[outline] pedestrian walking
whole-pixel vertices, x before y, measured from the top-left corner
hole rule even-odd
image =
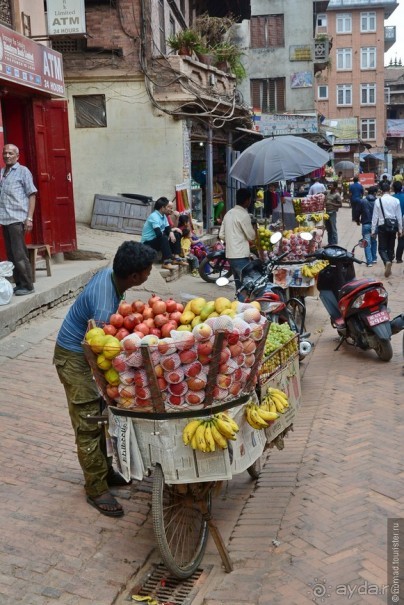
[[[2,227],[7,257],[13,264],[14,293],[17,296],[29,295],[34,292],[33,277],[27,248],[24,236],[32,231],[37,189],[34,185],[32,175],[28,168],[19,164],[19,148],[12,144],[6,144],[3,149],[3,158],[5,166],[0,173],[0,223]]]
[[[251,192],[245,188],[239,188],[236,194],[236,206],[234,207],[225,214],[219,233],[219,238],[225,241],[226,247],[226,256],[229,261],[234,277],[235,281],[236,292],[240,289],[241,285],[240,273],[244,266],[249,262],[250,248],[249,243],[255,240],[256,236],[256,231],[252,224],[250,216],[247,210],[251,202]],[[243,300],[242,296],[238,295],[239,300]]]
[[[63,322],[56,341],[53,362],[65,390],[71,422],[74,430],[78,457],[84,476],[87,501],[104,515],[117,517],[124,514],[122,507],[109,491],[109,487],[127,485],[126,481],[112,468],[112,461],[107,455],[104,428],[88,422],[87,418],[101,414],[103,404],[89,365],[85,357],[82,345],[90,320],[94,320],[99,325],[108,323],[111,315],[116,311],[127,290],[140,285],[148,279],[156,253],[149,247],[134,241],[125,241],[118,249],[115,255],[112,268],[107,268],[100,271],[93,277],[73,304]]]
[[[376,239],[371,237],[372,218],[378,187],[376,186],[372,186],[368,188],[366,197],[361,200],[358,207],[357,223],[362,226],[362,237],[367,243],[365,250],[366,262],[368,267],[372,267],[377,261],[377,243]]]
[[[392,268],[392,262],[394,258],[394,251],[396,235],[398,232],[398,237],[402,237],[402,214],[399,200],[390,195],[390,184],[386,182],[382,184],[382,196],[376,199],[374,207],[372,219],[371,234],[374,238],[378,237],[378,248],[379,254],[385,265],[385,277],[390,276]]]
[[[395,179],[393,182],[393,191],[394,189],[393,197],[397,198],[400,202],[401,212],[403,216],[403,230],[404,228],[404,193],[402,190],[402,181]],[[397,243],[395,254],[395,258],[397,263],[402,263],[403,261],[404,241],[404,237],[399,237]]]
[[[335,181],[330,184],[329,189],[326,195],[326,212],[329,218],[325,220],[325,225],[327,232],[329,245],[334,245],[338,244],[337,221],[337,213],[340,207],[342,207],[342,199],[339,190],[339,186],[337,181]]]
[[[349,192],[351,208],[352,216],[352,221],[357,222],[357,214],[359,202],[361,201],[365,194],[364,189],[362,185],[359,181],[359,177],[355,176],[353,179],[353,183],[349,184]]]
[[[161,197],[155,203],[154,210],[145,221],[142,231],[141,242],[162,254],[162,267],[170,270],[175,269],[175,265],[187,265],[188,263],[180,257],[181,251],[181,233],[180,229],[172,229],[167,218],[174,212],[173,204],[165,197]]]

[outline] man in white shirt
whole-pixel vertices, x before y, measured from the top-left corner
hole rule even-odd
[[[326,193],[326,188],[323,183],[321,183],[319,178],[316,178],[314,182],[309,189],[308,195],[314,195],[320,193]]]
[[[399,200],[390,194],[390,183],[386,182],[381,184],[382,196],[376,199],[374,206],[372,220],[371,235],[373,238],[378,237],[378,248],[379,254],[383,261],[385,266],[385,277],[391,276],[392,262],[394,258],[394,253],[396,234],[398,232],[398,237],[402,237],[403,227],[403,219]],[[385,219],[396,219],[398,228],[397,231],[387,231],[385,227]]]
[[[249,261],[250,249],[249,242],[255,241],[256,235],[256,231],[252,224],[248,209],[251,203],[251,194],[248,189],[242,188],[236,192],[236,206],[226,213],[223,219],[219,234],[219,238],[224,240],[226,245],[226,256],[230,263],[235,279],[236,292],[241,286],[240,273],[242,269]],[[238,297],[242,300],[242,296]]]

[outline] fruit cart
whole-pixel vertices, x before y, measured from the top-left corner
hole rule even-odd
[[[221,298],[213,302],[223,315],[210,311],[211,317],[189,329],[171,330],[171,338],[159,338],[152,334],[141,337],[135,331],[119,340],[110,334],[110,325],[103,326],[102,331],[109,334],[106,341],[97,331],[102,328],[90,328],[83,346],[98,386],[107,404],[107,418],[101,419],[108,427],[115,465],[124,478],[141,480],[153,471],[152,516],[156,542],[165,565],[177,578],[187,578],[197,569],[203,556],[210,530],[227,572],[233,569],[223,541],[211,515],[212,490],[216,484],[246,470],[254,477],[254,466],[263,453],[267,439],[264,431],[278,421],[279,414],[270,411],[260,404],[255,388],[267,339],[269,324],[254,305],[234,303]],[[192,299],[180,314],[185,327],[195,314],[190,307],[202,317],[210,309],[198,299]],[[241,313],[232,312],[231,304],[239,305]],[[204,364],[206,371],[201,373],[199,365]],[[204,383],[202,392],[198,380]]]

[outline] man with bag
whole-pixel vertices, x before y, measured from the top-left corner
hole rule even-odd
[[[390,195],[390,183],[386,182],[381,184],[382,196],[376,199],[374,207],[372,219],[371,236],[375,239],[378,235],[378,248],[379,254],[385,266],[385,277],[389,277],[391,273],[395,244],[396,235],[398,232],[398,237],[402,237],[403,227],[403,221],[400,204],[399,200]]]

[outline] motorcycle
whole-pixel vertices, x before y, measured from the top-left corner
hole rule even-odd
[[[226,257],[225,244],[219,240],[200,262],[198,270],[201,278],[208,283],[215,283],[218,278],[224,277],[228,279],[231,277],[232,273],[228,259]]]
[[[308,259],[325,260],[330,263],[319,272],[317,279],[317,287],[320,293],[320,297],[331,318],[331,322],[341,339],[335,350],[338,350],[344,341],[363,350],[373,349],[381,360],[387,362],[392,358],[393,352],[390,337],[404,329],[404,313],[391,320],[388,309],[388,294],[381,281],[371,277],[356,279],[354,264],[364,263],[353,255],[357,246],[364,248],[368,243],[361,239],[351,252],[338,245],[329,245],[319,249],[306,257]]]

